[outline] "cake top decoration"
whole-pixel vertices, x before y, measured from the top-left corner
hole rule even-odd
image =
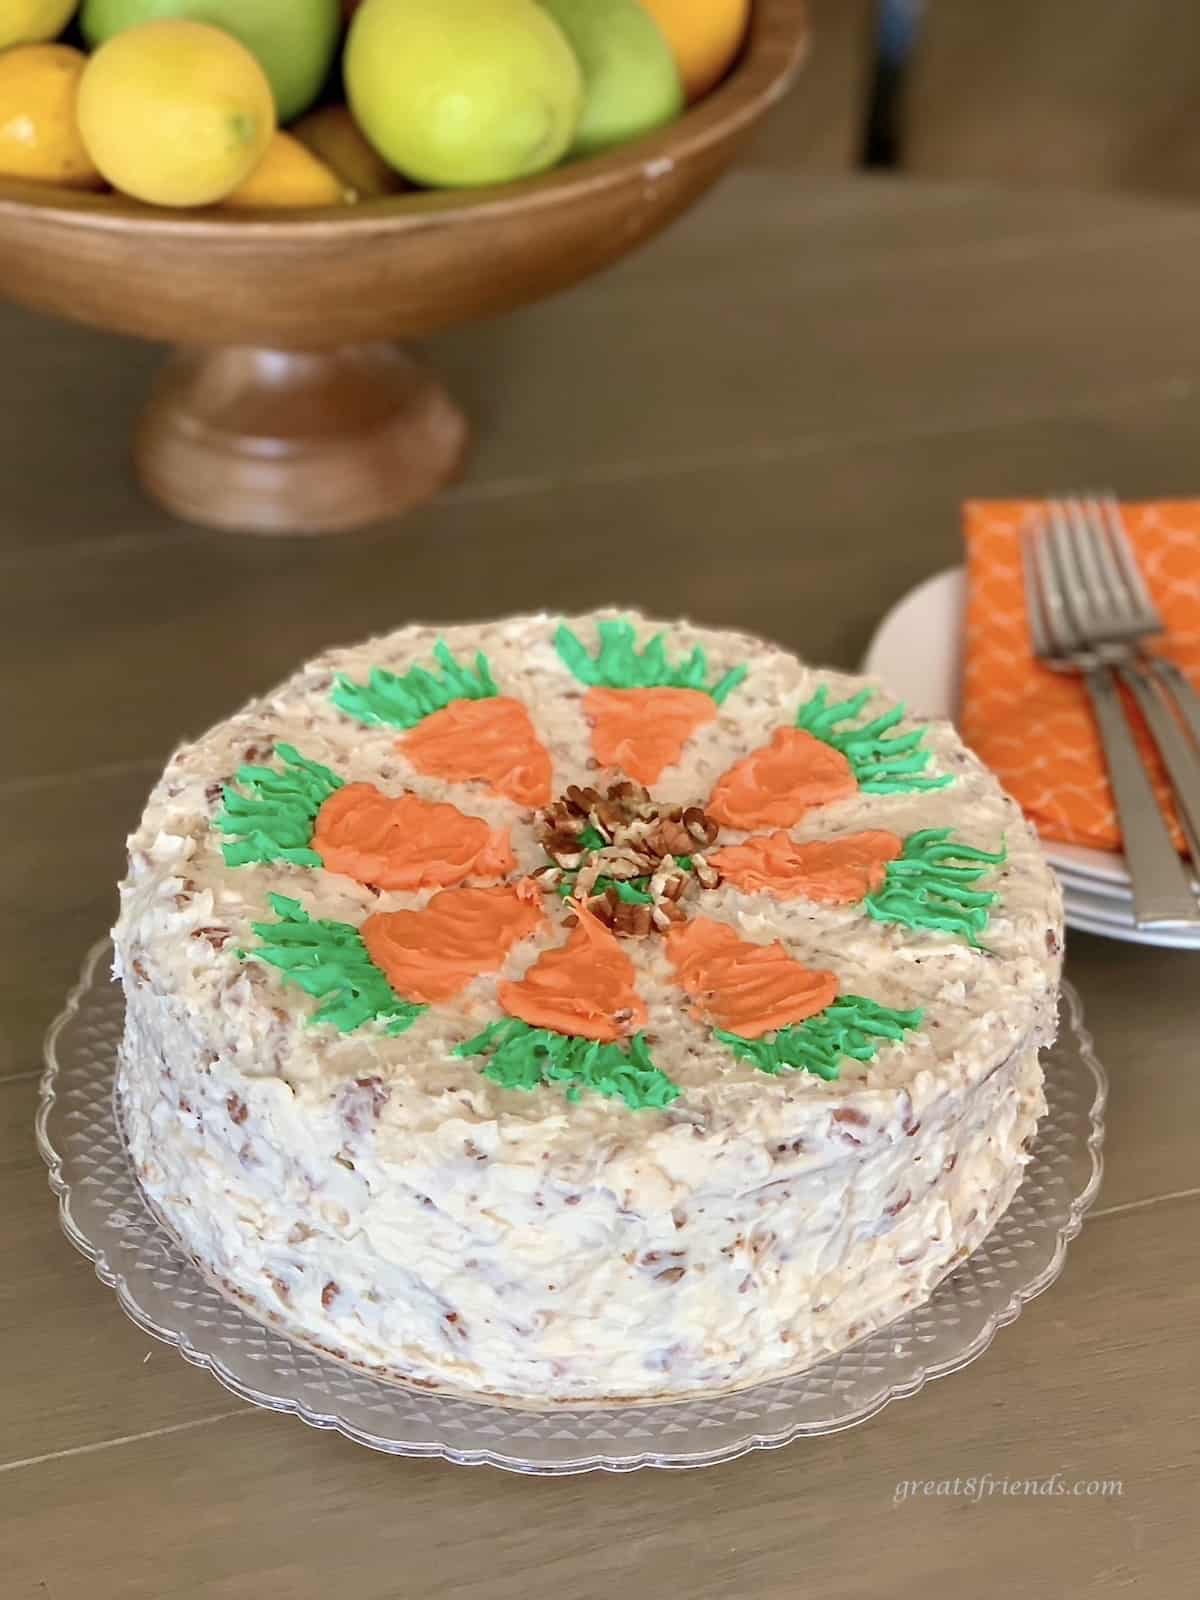
[[[708,695],[720,706],[745,679],[749,670],[744,664],[731,669],[710,686],[707,652],[698,645],[680,665],[671,666],[663,633],[655,634],[639,653],[636,630],[630,622],[601,620],[597,625],[600,646],[593,657],[576,635],[564,622],[556,631],[555,644],[560,657],[579,681],[592,687],[628,690],[658,688],[691,689]]]
[[[339,875],[378,894],[432,896],[380,905],[358,925],[310,915],[300,898],[270,894],[277,921],[252,924],[259,943],[245,951],[324,1002],[311,1019],[349,1033],[374,1022],[393,1035],[494,973],[496,1018],[459,1048],[460,1055],[484,1057],[489,1081],[515,1089],[564,1084],[574,1099],[587,1088],[638,1109],[668,1106],[682,1091],[655,1065],[640,962],[625,945],[661,937],[666,972],[686,1007],[735,1056],[772,1075],[791,1068],[834,1079],[845,1060],[865,1062],[921,1024],[921,1012],[844,991],[833,946],[819,968],[798,960],[783,942],[738,931],[737,896],[842,908],[866,923],[890,923],[978,950],[998,893],[979,882],[1007,856],[956,841],[950,828],[859,828],[799,839],[790,831],[811,814],[851,797],[920,794],[947,786],[954,774],[933,772],[924,727],[901,731],[903,706],[869,717],[870,687],[838,701],[820,684],[786,724],[717,769],[711,792],[690,804],[656,798],[647,783],[678,763],[749,673],[743,664],[714,679],[702,644],[674,660],[661,631],[640,646],[632,622],[600,618],[593,652],[565,622],[552,636],[558,657],[587,691],[581,709],[604,782],[569,782],[552,801],[553,762],[523,701],[501,693],[486,653],[465,667],[442,638],[431,647],[436,668],[368,669],[365,682],[340,671],[331,695],[336,708],[370,730],[400,730],[395,746],[417,774],[449,786],[444,798],[354,781],[279,741],[273,765],[242,765],[215,820],[227,864]],[[511,808],[507,827],[469,810],[478,787]],[[535,937],[539,946],[506,978],[510,955]],[[544,864],[529,868],[521,838],[541,846]],[[736,735],[736,717],[721,736],[727,749]]]
[[[439,639],[432,652],[442,670],[440,674],[416,665],[400,676],[381,668],[372,668],[366,684],[356,683],[344,674],[339,675],[332,696],[335,705],[363,724],[391,726],[407,730],[459,700],[476,701],[500,697],[486,656],[481,652],[475,656],[474,670],[458,663],[445,641]]]

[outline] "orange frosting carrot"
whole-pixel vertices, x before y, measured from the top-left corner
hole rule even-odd
[[[421,773],[453,782],[478,780],[522,806],[534,808],[549,804],[552,797],[552,769],[549,754],[538,739],[527,711],[520,702],[505,696],[474,700],[457,700],[427,717],[398,741],[401,750]]]
[[[589,913],[580,908],[579,921],[566,944],[545,952],[520,981],[500,985],[499,1001],[506,1013],[533,1026],[610,1043],[636,1031],[646,1023],[646,1008],[635,988],[635,969],[614,936]]]
[[[360,934],[373,961],[386,975],[393,988],[402,998],[422,1003],[437,1003],[456,997],[476,976],[499,969],[513,945],[536,929],[543,920],[540,892],[526,880],[514,886],[447,889],[435,894],[423,910],[374,913],[364,924]]]
[[[786,728],[777,730],[770,741],[729,769],[718,781],[706,810],[717,822],[736,828],[792,827],[811,809],[857,793],[858,784],[848,761],[842,753],[802,729]]]
[[[346,785],[331,795],[318,814],[312,843],[328,870],[383,889],[404,890],[459,885],[472,876],[486,880],[502,879],[514,870],[515,862],[507,832],[491,828],[482,818],[466,815],[450,804],[433,803],[408,793],[392,799],[367,782]]]
[[[702,917],[672,927],[666,938],[666,952],[676,969],[677,982],[697,1003],[695,1013],[717,1027],[752,1039],[815,1015],[830,1005],[837,995],[837,980],[832,973],[807,968],[790,956],[780,942],[764,946],[741,940],[731,926]]]
[[[784,899],[800,898],[831,905],[856,903],[884,885],[887,863],[899,856],[904,846],[899,836],[887,830],[865,831],[835,839],[797,843],[782,829],[770,835],[751,838],[741,845],[727,847],[708,856],[709,863],[733,886],[748,892],[767,889]]]
[[[585,695],[584,710],[592,724],[592,747],[597,758],[603,765],[616,767],[643,785],[654,785],[665,769],[679,762],[687,742],[698,729],[716,718],[717,706],[711,695],[690,688],[656,687],[626,689],[594,687]]]

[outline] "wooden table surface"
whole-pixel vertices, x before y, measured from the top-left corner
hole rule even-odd
[[[1089,1598],[1132,1591],[1165,1600],[1194,1592],[1197,1558],[1200,1081],[1194,956],[1072,936],[1067,961],[1112,1080],[1105,1188],[1060,1280],[973,1365],[856,1429],[706,1471],[545,1480],[390,1459],[247,1406],[134,1328],[60,1234],[32,1134],[41,1038],[88,946],[110,924],[124,836],[173,741],[202,729],[322,647],[406,622],[616,600],[763,632],[816,660],[855,666],[882,611],[918,580],[957,559],[961,499],[1111,483],[1128,497],[1200,490],[1200,216],[1120,199],[749,173],[734,178],[672,234],[607,277],[527,313],[437,340],[433,354],[478,422],[478,447],[466,482],[399,528],[323,542],[256,542],[173,524],[137,495],[123,453],[155,352],[0,309],[0,694],[5,913],[0,923],[0,1593],[17,1600],[271,1600],[647,1595],[791,1600],[799,1594]],[[999,1478],[1120,1479],[1119,1498],[922,1496],[897,1505],[897,1483]]]

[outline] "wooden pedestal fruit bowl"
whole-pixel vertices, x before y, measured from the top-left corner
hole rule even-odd
[[[805,0],[756,0],[744,52],[723,84],[660,134],[504,188],[400,195],[337,210],[258,214],[152,210],[119,197],[0,182],[0,294],[38,309],[174,346],[137,429],[134,451],[139,478],[151,496],[184,519],[216,527],[264,533],[330,532],[395,517],[455,476],[467,448],[468,424],[438,380],[408,355],[400,341],[531,303],[608,266],[665,227],[716,181],[760,116],[783,94],[804,57],[808,36]]]

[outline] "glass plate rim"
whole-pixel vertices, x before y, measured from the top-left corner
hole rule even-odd
[[[67,1157],[56,1147],[51,1131],[63,1066],[59,1045],[97,990],[97,973],[112,944],[106,936],[91,947],[64,1005],[47,1031],[35,1126],[38,1149],[47,1167],[49,1186],[57,1197],[60,1226],[68,1241],[92,1263],[98,1279],[114,1291],[123,1313],[147,1334],[175,1348],[187,1362],[211,1373],[230,1393],[259,1407],[294,1416],[313,1428],[332,1431],[375,1450],[408,1458],[441,1459],[460,1465],[486,1465],[523,1474],[553,1476],[595,1471],[624,1472],[648,1468],[685,1469],[731,1461],[752,1451],[782,1448],[798,1439],[842,1431],[863,1424],[896,1400],[912,1397],[929,1382],[959,1370],[986,1352],[998,1331],[1012,1323],[1030,1301],[1052,1285],[1062,1272],[1068,1245],[1077,1236],[1101,1186],[1108,1080],[1084,1020],[1081,998],[1069,980],[1061,981],[1062,1032],[1069,1032],[1079,1062],[1090,1074],[1094,1093],[1087,1115],[1086,1152],[1090,1160],[1087,1179],[1073,1196],[1059,1225],[1051,1259],[1027,1282],[1016,1285],[969,1342],[941,1359],[918,1364],[904,1379],[888,1383],[861,1408],[825,1422],[789,1421],[772,1431],[756,1430],[716,1449],[670,1453],[650,1448],[622,1455],[593,1450],[571,1458],[544,1463],[484,1445],[469,1450],[437,1441],[403,1441],[370,1433],[339,1414],[317,1410],[295,1396],[258,1389],[233,1373],[215,1352],[197,1347],[187,1329],[164,1326],[141,1306],[127,1278],[110,1259],[107,1250],[78,1222],[72,1207],[73,1188],[63,1172]],[[481,1419],[503,1420],[521,1414],[483,1401],[457,1401],[479,1412]],[[736,1403],[792,1380],[775,1380],[724,1398]],[[660,1409],[679,1415],[705,1399],[704,1395],[664,1403]],[[588,1416],[627,1415],[627,1408],[589,1408]],[[426,1404],[446,1403],[448,1396],[421,1396]],[[987,1237],[974,1254],[985,1253],[994,1234]],[[374,1385],[393,1397],[397,1392],[393,1385]],[[886,1333],[888,1323],[867,1338]],[[356,1374],[367,1383],[374,1383],[365,1372]]]

